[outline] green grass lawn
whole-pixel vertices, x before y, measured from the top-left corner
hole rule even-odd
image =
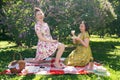
[[[100,77],[94,74],[84,75],[74,75],[70,74],[62,75],[32,75],[24,76],[8,75],[0,75],[0,80],[120,80],[120,38],[112,38],[106,37],[102,39],[97,37],[98,36],[91,36],[91,40],[90,44],[92,49],[93,54],[93,58],[94,56],[95,60],[99,60],[103,65],[103,66],[107,68],[107,69],[110,73],[111,74],[110,77],[106,77],[100,76]],[[23,57],[23,58],[28,57],[35,57],[35,49],[29,48],[25,48],[15,47],[17,46],[13,43],[9,43],[8,41],[1,41],[0,44],[0,71],[2,71],[8,68],[7,67],[7,66],[9,62],[13,60],[13,53],[17,52],[16,51],[21,53]],[[68,56],[69,54],[72,50],[73,49],[66,49],[63,56],[64,57]]]

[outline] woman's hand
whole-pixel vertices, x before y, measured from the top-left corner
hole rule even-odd
[[[53,42],[54,43],[59,41],[57,40],[52,40],[49,42]]]
[[[87,38],[83,40],[81,38],[77,37],[75,39],[76,41],[80,41],[80,42],[83,46],[88,47],[89,45],[89,38]]]
[[[73,36],[71,38],[74,40],[77,38]]]
[[[72,37],[71,37],[73,41],[73,42],[75,45],[77,40],[75,40],[79,37],[74,36]]]
[[[76,37],[75,40],[80,41],[82,40],[78,37]]]

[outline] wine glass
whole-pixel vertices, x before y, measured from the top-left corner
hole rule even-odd
[[[75,30],[72,30],[71,33],[73,36],[75,34]]]

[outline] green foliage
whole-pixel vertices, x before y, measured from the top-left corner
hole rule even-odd
[[[107,28],[107,32],[111,34],[116,34],[119,38],[120,36],[120,1],[118,0],[110,0],[115,9],[116,15],[117,13],[117,18],[113,21],[107,24],[108,27],[109,25],[109,28]]]
[[[18,44],[16,45],[22,45],[22,43],[24,43],[28,46],[31,46],[32,43],[32,45],[36,43],[32,42],[35,40],[36,42],[36,38],[34,30],[34,17],[33,13],[35,12],[32,11],[33,9],[32,5],[26,2],[21,1],[23,0],[15,1],[17,0],[13,0],[11,1],[6,1],[6,5],[4,6],[3,6],[2,10],[5,16],[2,16],[2,19],[4,22],[3,26],[6,27],[6,32],[8,33],[5,33],[9,35],[8,36],[12,37],[12,40]]]
[[[68,44],[69,42],[70,31],[74,29],[75,31],[76,29],[76,33],[79,33],[79,25],[82,20],[86,21],[90,26],[90,33],[92,33],[96,32],[96,34],[102,35],[104,36],[106,28],[106,24],[112,21],[116,18],[116,13],[115,15],[114,9],[111,4],[108,0],[59,0],[55,1],[51,0],[52,1],[45,0],[43,4],[43,5],[40,6],[44,11],[46,14],[46,19],[45,19],[49,24],[52,28],[53,34],[59,36],[60,41],[68,40]],[[56,32],[57,30],[57,34]]]
[[[16,0],[3,0],[0,17],[1,17],[1,21],[2,23],[0,27],[0,32],[2,36],[5,35],[9,36],[12,40],[13,41],[17,43],[17,45],[22,45],[22,43],[29,47],[35,45],[37,42],[37,38],[34,29],[35,20],[34,17],[34,6],[38,6],[42,9],[45,14],[46,17],[45,20],[49,25],[51,30],[51,34],[54,36],[58,37],[60,41],[64,41],[64,43],[70,43],[70,34],[72,29],[76,30],[76,34],[80,33],[79,32],[79,25],[83,19],[85,21],[90,25],[90,33],[93,34],[98,34],[102,36],[104,36],[105,33],[110,33],[110,29],[113,29],[110,27],[109,29],[106,25],[113,21],[116,17],[116,15],[114,11],[114,9],[111,4],[108,0]]]

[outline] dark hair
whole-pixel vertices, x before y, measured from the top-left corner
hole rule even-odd
[[[35,9],[35,15],[36,17],[36,13],[40,11],[39,9]]]
[[[88,31],[89,33],[89,27],[87,23],[86,22],[84,23],[85,27],[85,31]]]
[[[90,36],[89,30],[89,26],[86,22],[84,23],[85,27],[85,31],[87,31]]]

